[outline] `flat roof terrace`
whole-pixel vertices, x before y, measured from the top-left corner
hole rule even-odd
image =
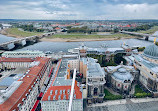
[[[64,77],[66,75],[68,66],[68,61],[67,60],[63,60],[62,59],[61,64],[58,71],[57,77]]]

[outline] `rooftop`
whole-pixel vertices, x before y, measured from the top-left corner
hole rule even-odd
[[[112,74],[112,77],[122,82],[128,81],[130,81],[128,80],[133,81],[134,77],[133,78],[132,74],[129,74],[131,73],[124,68],[122,67],[118,69],[117,70],[117,71]]]
[[[57,77],[64,77],[66,75],[68,66],[68,61],[66,59],[62,61],[61,62],[58,72]]]
[[[1,57],[0,60],[0,62],[33,62],[34,60],[30,58],[11,58]]]
[[[99,77],[97,76],[101,77],[104,77],[105,75],[104,71],[101,67],[99,63],[95,63],[98,61],[96,59],[90,58],[81,58],[81,61],[83,61],[83,63],[87,65],[88,70],[87,71],[87,76],[90,77]]]
[[[54,72],[53,76],[54,75],[51,79],[50,84],[42,99],[42,101],[49,101],[54,100],[52,101],[59,100],[69,100],[70,93],[71,91],[72,79],[66,79],[66,77],[65,77],[67,73],[68,63],[68,59],[64,59],[64,60],[59,61],[54,71]],[[76,82],[75,83],[75,88],[74,99],[82,99],[82,93],[80,89],[80,84]]]
[[[42,99],[42,101],[46,101],[57,100],[69,100],[69,98],[71,90],[71,85],[67,85],[69,86],[51,86],[44,95]],[[81,92],[79,87],[78,87],[76,83],[74,93],[74,99],[82,99],[82,92]]]
[[[14,83],[14,81],[11,85],[12,87],[11,89],[7,88],[6,91],[9,90],[14,90],[13,93],[8,96],[8,98],[7,98],[2,102],[4,103],[0,103],[0,111],[5,111],[17,109],[17,105],[20,103],[22,103],[22,100],[23,98],[26,99],[26,94],[29,94],[29,89],[31,89],[31,86],[35,84],[34,83],[39,75],[39,72],[40,74],[42,68],[45,66],[49,59],[50,58],[47,58],[39,57],[35,59],[35,61],[39,61],[41,63],[38,65],[34,66],[28,69],[30,70],[26,72],[28,73],[23,74],[22,78],[19,78],[21,79],[16,81],[21,84]],[[7,94],[4,91],[3,95]],[[15,88],[15,86],[17,86],[18,84],[18,87]]]
[[[70,86],[72,83],[72,79],[67,79],[66,81],[65,77],[57,77],[54,82],[52,86]]]
[[[158,73],[158,64],[153,63],[143,58],[142,55],[135,55],[135,57],[134,55],[135,59],[145,66],[151,70],[156,73]]]
[[[144,53],[143,55],[150,58],[154,59],[158,59],[158,45],[157,47],[154,43],[153,45],[151,45],[145,48]]]
[[[90,77],[104,77],[105,75],[104,71],[99,64],[100,63],[89,63],[88,66],[87,76]]]

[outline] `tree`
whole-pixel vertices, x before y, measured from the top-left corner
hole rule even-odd
[[[71,29],[72,26],[67,26],[67,29]]]
[[[126,64],[126,60],[122,57],[126,54],[119,53],[115,55],[114,58],[114,62],[117,64],[119,64],[123,61],[124,66]]]
[[[144,51],[145,47],[140,47],[139,46],[138,51]]]
[[[119,31],[118,27],[117,29],[116,27],[114,30],[114,33],[118,33]]]

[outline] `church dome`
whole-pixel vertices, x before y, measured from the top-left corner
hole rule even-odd
[[[119,68],[117,71],[112,74],[112,77],[122,82],[129,81],[133,81],[133,76],[129,73],[131,72],[129,72],[124,68]]]
[[[154,59],[158,59],[158,45],[157,47],[154,43],[153,45],[151,45],[145,48],[144,53],[143,55],[150,58]]]

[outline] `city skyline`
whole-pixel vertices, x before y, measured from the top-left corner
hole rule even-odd
[[[156,19],[158,18],[158,14],[156,13],[158,9],[158,1],[154,0],[147,1],[145,0],[138,0],[140,1],[132,0],[83,0],[85,1],[69,0],[66,1],[62,0],[38,0],[40,1],[34,0],[25,1],[23,0],[5,0],[1,1],[0,2],[0,19],[36,19],[41,20],[39,19],[48,20],[119,20],[140,19]]]

